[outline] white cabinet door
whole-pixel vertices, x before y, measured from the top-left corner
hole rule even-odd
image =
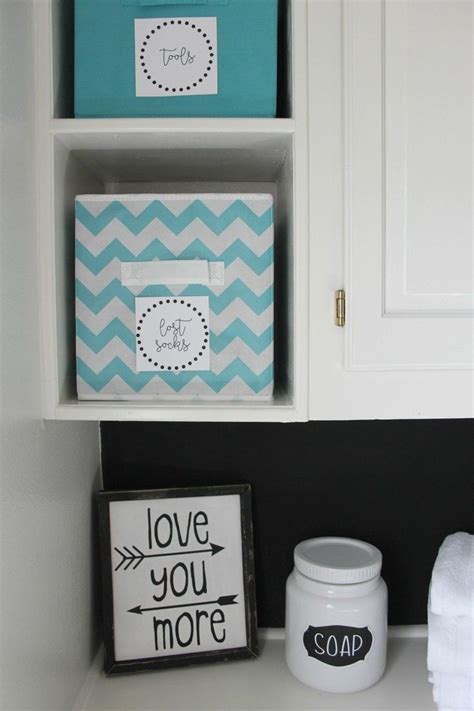
[[[311,419],[471,417],[473,409],[473,34],[474,0],[309,0],[310,71],[309,76],[310,125],[312,278],[311,309]],[[346,289],[346,325],[342,329],[334,325],[332,299],[337,288]]]

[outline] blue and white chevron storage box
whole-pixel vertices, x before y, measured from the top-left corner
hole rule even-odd
[[[249,400],[270,399],[273,393],[273,324],[274,320],[273,233],[273,197],[266,194],[146,195],[86,195],[76,197],[76,341],[78,398],[93,400],[147,400],[162,399]]]

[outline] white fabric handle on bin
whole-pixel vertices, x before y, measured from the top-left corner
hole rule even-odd
[[[140,262],[121,262],[121,283],[125,286],[144,286],[161,284],[172,285],[197,284],[216,286],[224,286],[225,262],[212,262],[197,259],[193,260],[171,260]]]

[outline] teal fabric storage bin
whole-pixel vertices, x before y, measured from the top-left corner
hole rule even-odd
[[[276,115],[278,0],[75,0],[75,117],[148,117],[152,116],[197,117],[201,116],[272,117]]]

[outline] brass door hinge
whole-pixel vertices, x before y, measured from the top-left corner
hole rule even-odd
[[[340,289],[335,292],[335,324],[339,327],[344,327],[345,325],[346,298],[344,289]]]

